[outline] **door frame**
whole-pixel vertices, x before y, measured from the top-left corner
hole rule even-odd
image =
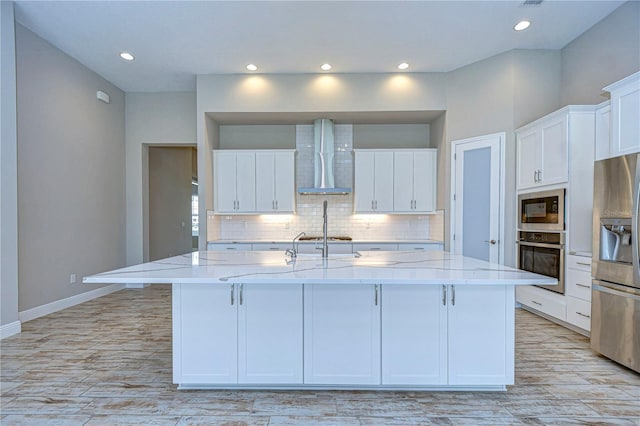
[[[465,144],[478,142],[490,138],[499,138],[499,147],[500,151],[499,156],[499,196],[498,239],[499,243],[498,252],[498,263],[503,265],[504,261],[505,241],[504,242],[505,233],[505,175],[506,171],[505,152],[506,131],[496,133],[457,140],[451,142],[451,151],[450,159],[451,163],[450,172],[450,199],[449,203],[450,207],[450,222],[449,245],[451,253],[455,253],[455,245],[454,240],[456,225],[456,204],[454,198],[456,183],[456,160],[455,155],[457,147]]]

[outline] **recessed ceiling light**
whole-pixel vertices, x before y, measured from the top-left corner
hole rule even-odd
[[[408,63],[404,62],[402,63],[400,63],[397,68],[401,70],[403,70],[408,69],[409,65]]]
[[[321,69],[325,71],[329,71],[332,67],[330,64],[326,63],[321,66]]]
[[[526,20],[524,20],[519,22],[514,26],[514,30],[519,31],[521,31],[527,29],[531,24],[531,22]]]
[[[132,61],[135,59],[133,55],[127,52],[121,52],[120,55],[121,58],[128,61]]]
[[[248,64],[246,67],[247,70],[251,71],[255,71],[259,68],[256,65],[252,64]]]

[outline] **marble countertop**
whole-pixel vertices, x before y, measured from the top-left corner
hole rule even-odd
[[[353,240],[329,240],[330,243],[335,244],[343,243],[346,244],[356,244],[360,243],[373,244],[382,244],[386,243],[393,244],[444,244],[443,241],[425,239],[419,240],[379,240],[375,239],[371,240],[355,239]],[[266,240],[250,239],[244,240],[222,239],[217,240],[211,240],[207,243],[220,244],[248,244],[255,243],[266,244],[270,243],[279,244],[290,244],[292,243],[291,239],[285,240]],[[303,240],[299,241],[296,241],[296,244],[315,244],[319,241],[311,240]]]
[[[335,254],[324,260],[317,254],[300,254],[293,262],[281,252],[244,252],[200,251],[84,277],[82,283],[150,283],[154,284],[179,283],[246,283],[315,284],[319,283],[338,284],[424,284],[439,285],[448,284],[483,285],[492,284],[515,285],[541,284],[552,285],[558,283],[555,279],[501,265],[440,251],[426,252],[396,251],[367,252],[360,254]]]

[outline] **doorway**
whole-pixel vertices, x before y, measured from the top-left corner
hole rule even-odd
[[[450,246],[453,252],[493,263],[504,263],[504,180],[505,168],[504,149],[505,133],[497,133],[452,142],[451,189],[451,237]]]
[[[193,230],[198,224],[193,222],[193,210],[195,201],[197,207],[197,194],[194,201],[194,185],[197,193],[197,162],[196,149],[192,147],[182,147],[148,146],[148,223],[149,261],[152,261],[191,252],[194,246]]]

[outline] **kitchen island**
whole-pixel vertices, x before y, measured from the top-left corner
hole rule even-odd
[[[503,390],[514,381],[514,285],[555,284],[555,279],[446,252],[382,252],[330,255],[327,260],[315,255],[300,255],[293,259],[275,252],[221,252],[201,251],[86,277],[83,283],[139,283],[172,284],[173,358],[173,380],[180,388],[309,389]]]

